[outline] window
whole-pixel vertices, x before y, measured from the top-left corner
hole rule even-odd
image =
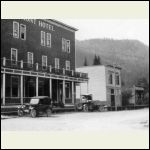
[[[51,47],[51,34],[49,33],[47,33],[47,47]]]
[[[41,45],[44,46],[45,46],[45,32],[43,31],[41,31]]]
[[[62,39],[62,51],[65,52],[66,50],[66,41],[63,37]]]
[[[116,85],[120,85],[120,78],[118,73],[116,73],[115,79]]]
[[[27,58],[27,62],[29,67],[33,67],[33,53],[29,52],[28,51]]]
[[[70,40],[67,40],[66,42],[67,52],[70,53]]]
[[[70,70],[70,61],[66,61],[66,70]]]
[[[47,67],[47,56],[42,56],[42,69],[46,69]]]
[[[11,76],[11,97],[19,97],[19,77],[15,76]]]
[[[59,69],[59,58],[55,58],[55,68],[58,69]]]
[[[11,61],[12,65],[16,65],[17,63],[17,58],[18,60],[17,55],[17,49],[11,48]]]
[[[14,21],[13,24],[13,37],[15,38],[19,38],[19,23]]]
[[[66,83],[65,86],[66,90],[65,88],[66,94],[65,93],[66,97],[67,98],[69,98],[67,99],[71,98],[71,88],[70,83]]]
[[[24,40],[26,40],[26,25],[20,24],[20,38]]]
[[[70,40],[65,40],[67,39],[62,38],[62,51],[65,52],[70,53]]]
[[[109,73],[108,78],[108,84],[113,84],[113,74],[111,73]]]

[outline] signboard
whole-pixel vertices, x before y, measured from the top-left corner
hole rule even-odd
[[[38,25],[38,26],[51,31],[55,31],[54,28],[54,26],[44,21],[36,19],[24,19],[24,20],[33,24]]]

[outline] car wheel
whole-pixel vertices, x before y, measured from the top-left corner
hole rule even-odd
[[[83,105],[83,110],[84,112],[88,112],[89,110],[88,105],[84,104],[86,105]]]
[[[52,113],[52,110],[51,109],[47,109],[47,112],[46,110],[47,117],[50,117]]]
[[[104,106],[99,106],[98,111],[100,112],[104,112]]]
[[[18,110],[18,116],[21,117],[23,116],[23,111],[22,110]]]
[[[36,110],[32,109],[30,113],[31,117],[34,118],[38,115],[37,114]]]

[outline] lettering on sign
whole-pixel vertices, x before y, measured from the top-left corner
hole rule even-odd
[[[23,19],[26,21],[36,25],[43,28],[51,31],[55,31],[54,28],[55,27],[50,24],[40,20],[34,19]]]

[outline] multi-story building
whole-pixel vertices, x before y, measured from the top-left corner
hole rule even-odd
[[[1,22],[1,105],[16,104],[22,104],[28,101],[30,97],[35,96],[49,96],[55,101],[61,101],[65,104],[74,104],[76,97],[76,84],[82,82],[87,82],[88,79],[87,74],[78,72],[75,71],[75,32],[77,29],[55,20],[51,19],[2,19]]]
[[[92,94],[94,100],[106,101],[109,106],[122,106],[121,89],[121,68],[119,67],[115,67],[111,65],[107,65],[105,66],[101,65],[97,65],[95,66],[86,66],[78,68],[77,67],[77,71],[81,71],[85,73],[88,73],[89,81],[86,83],[81,83],[81,90],[79,87],[77,90],[77,97],[80,97],[80,95],[88,94]]]

